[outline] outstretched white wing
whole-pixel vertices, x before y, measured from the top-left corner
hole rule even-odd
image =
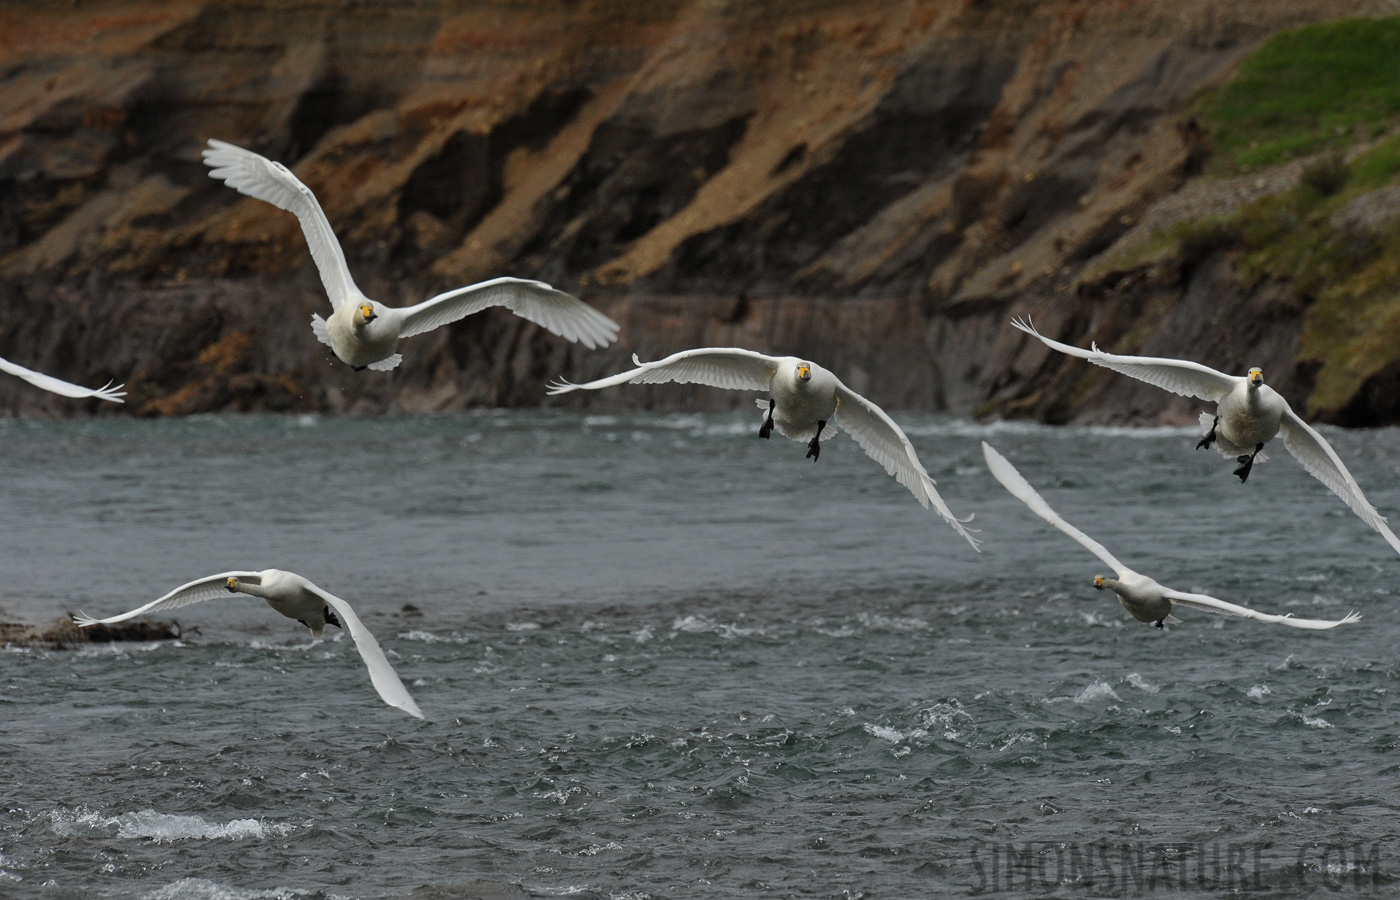
[[[71,398],[84,398],[93,397],[117,403],[124,403],[125,392],[122,384],[113,385],[110,381],[102,388],[92,389],[72,384],[57,378],[33,371],[4,359],[0,357],[0,371],[16,376],[42,389]]]
[[[211,167],[210,177],[221,180],[241,193],[264,201],[294,214],[299,221],[333,308],[338,309],[342,303],[362,296],[353,280],[340,245],[325,214],[313,193],[285,166],[252,152],[222,141],[211,139],[202,154],[205,164]]]
[[[384,654],[373,634],[366,628],[348,603],[307,580],[305,586],[324,600],[337,614],[354,641],[368,669],[373,685],[381,698],[386,704],[400,709],[420,719],[425,717],[419,707],[409,694]]]
[[[1263,613],[1241,606],[1223,601],[1207,595],[1182,592],[1164,588],[1164,594],[1174,602],[1187,606],[1207,611],[1247,618],[1268,623],[1279,624],[1301,629],[1316,630],[1323,630],[1357,621],[1362,617],[1354,611],[1339,620],[1320,620],[1295,618],[1289,615],[1276,615]]]
[[[654,384],[673,382],[701,384],[725,389],[767,391],[778,366],[777,358],[740,348],[699,348],[676,353],[659,361],[644,363],[634,355],[633,359],[638,368],[584,384],[573,384],[562,380],[551,383],[548,394],[555,395],[581,389],[594,390],[625,383]]]
[[[261,584],[260,572],[244,571],[230,571],[192,581],[147,604],[131,611],[104,619],[94,619],[80,612],[73,619],[81,628],[98,624],[110,624],[130,619],[147,613],[178,608],[220,597],[233,596],[227,589],[226,580],[231,577],[253,584]]]
[[[578,342],[591,349],[605,347],[616,341],[619,325],[593,307],[570,295],[541,282],[507,277],[502,277],[446,292],[416,305],[396,310],[402,318],[400,337],[407,337],[431,330],[494,306],[501,306],[567,340]]]
[[[986,462],[992,474],[1006,489],[1039,516],[1078,542],[1115,571],[1120,579],[1131,570],[1119,562],[1099,543],[1091,538],[1059,516],[1029,484],[1014,466],[997,451],[984,441],[982,445]]]
[[[878,406],[838,381],[836,390],[837,404],[835,422],[852,437],[870,457],[882,465],[888,474],[893,476],[912,493],[926,510],[931,506],[980,553],[979,543],[964,526],[965,521],[955,517],[937,492],[934,481],[922,465],[912,444],[899,426]]]
[[[1392,548],[1400,553],[1400,539],[1388,528],[1386,518],[1380,515],[1368,501],[1352,476],[1325,438],[1294,413],[1290,408],[1285,411],[1280,423],[1286,449],[1300,462],[1307,471],[1340,497],[1365,523],[1382,535]]]
[[[1165,358],[1115,355],[1098,350],[1097,345],[1088,351],[1044,337],[1027,320],[1013,319],[1012,326],[1035,337],[1051,348],[1113,370],[1177,394],[1215,402],[1231,391],[1241,378],[1228,375],[1194,362]]]

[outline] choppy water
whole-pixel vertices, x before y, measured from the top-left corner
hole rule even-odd
[[[228,569],[282,566],[354,602],[430,719],[421,723],[379,703],[348,639],[316,640],[251,597],[180,609],[179,622],[200,631],[177,643],[0,654],[0,897],[216,900],[473,896],[450,886],[481,880],[543,897],[933,896],[990,893],[1089,896],[1312,895],[1323,889],[1391,893],[1400,885],[1396,584],[1400,558],[1281,450],[1243,486],[1186,431],[1054,429],[906,418],[912,438],[955,512],[976,512],[986,550],[980,557],[842,436],[812,466],[799,443],[757,440],[755,417],[517,413],[395,420],[218,417],[156,422],[0,423],[0,612],[33,621],[78,608],[102,616],[129,609],[191,578]],[[1138,623],[1088,582],[1103,566],[1008,496],[981,466],[980,438],[998,446],[1066,517],[1163,582],[1276,611],[1328,618],[1358,608],[1361,624],[1312,634],[1187,611],[1165,633]],[[1382,512],[1400,512],[1400,432],[1327,432]]]

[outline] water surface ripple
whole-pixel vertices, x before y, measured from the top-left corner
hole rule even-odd
[[[522,412],[379,420],[259,417],[0,424],[7,478],[0,490],[0,610],[7,619],[43,620],[68,609],[110,616],[206,573],[273,566],[296,570],[354,603],[430,719],[420,723],[378,702],[352,644],[332,629],[322,642],[248,597],[177,610],[188,637],[174,643],[0,652],[0,897],[228,900],[473,896],[450,886],[483,880],[540,897],[922,896],[1036,892],[1058,896],[1199,896],[1242,886],[1265,896],[1308,896],[1337,885],[1387,892],[1399,885],[1395,587],[1400,558],[1281,449],[1242,486],[1184,430],[1057,429],[906,417],[912,439],[954,512],[975,512],[986,552],[979,555],[842,436],[812,465],[800,444],[756,439],[757,417]],[[1103,566],[1008,495],[982,467],[979,439],[996,444],[1057,509],[1128,563],[1170,584],[1272,611],[1331,618],[1357,608],[1361,624],[1313,634],[1188,611],[1166,632],[1137,623],[1089,581]],[[1382,513],[1400,511],[1400,431],[1326,432]]]

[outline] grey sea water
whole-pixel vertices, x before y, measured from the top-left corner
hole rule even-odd
[[[1189,430],[1051,428],[900,417],[954,512],[976,513],[985,553],[977,554],[842,435],[812,465],[797,442],[758,440],[756,416],[607,415],[530,412],[374,420],[221,416],[170,421],[0,422],[0,610],[8,620],[123,612],[199,575],[275,566],[300,572],[355,605],[429,718],[423,723],[379,703],[353,645],[333,629],[319,642],[254,598],[232,597],[176,611],[186,637],[176,642],[0,654],[0,897],[175,899],[466,897],[471,881],[539,897],[912,897],[949,895],[1164,896],[1395,893],[1400,880],[1396,555],[1280,448],[1241,486]],[[1164,632],[1138,623],[1089,581],[1104,566],[1010,497],[982,467],[979,440],[997,445],[1060,512],[1131,565],[1175,586],[1272,611],[1331,618],[1359,609],[1362,623],[1318,634],[1189,611]],[[1400,512],[1400,432],[1326,432],[1381,512]]]

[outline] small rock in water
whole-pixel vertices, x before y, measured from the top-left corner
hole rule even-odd
[[[82,644],[127,641],[139,642],[178,639],[181,635],[181,629],[177,624],[169,622],[133,621],[107,625],[95,625],[81,629],[68,616],[37,625],[28,625],[17,623],[0,623],[0,646],[38,646],[53,649],[71,649]]]

